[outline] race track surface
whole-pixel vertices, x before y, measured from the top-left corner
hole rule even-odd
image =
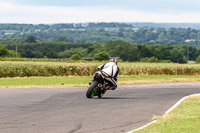
[[[10,88],[0,89],[0,133],[124,133],[144,125],[152,121],[152,117],[155,115],[162,115],[172,106],[183,97],[191,94],[200,93],[200,82],[193,83],[175,83],[153,84],[129,85],[124,85],[120,86],[114,91],[108,91],[102,99],[87,99],[85,95],[87,88],[83,87],[51,88]]]

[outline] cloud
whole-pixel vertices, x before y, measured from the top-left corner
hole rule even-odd
[[[29,23],[36,24],[43,23],[47,24],[58,23],[67,23],[94,22],[200,22],[199,12],[164,12],[166,13],[160,12],[154,12],[138,10],[131,9],[115,8],[111,8],[107,6],[101,6],[89,7],[85,6],[79,7],[69,7],[49,6],[23,5],[17,4],[10,2],[0,2],[0,23]]]
[[[34,5],[59,6],[69,6],[73,7],[75,6],[82,7],[87,6],[85,7],[91,6],[89,7],[104,6],[108,6],[112,8],[116,7],[126,9],[134,9],[138,10],[155,12],[176,11],[188,12],[193,11],[200,11],[199,4],[200,6],[200,1],[198,0],[0,0],[5,2],[8,1],[12,2],[16,4]]]

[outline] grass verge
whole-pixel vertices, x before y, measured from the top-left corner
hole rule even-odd
[[[0,86],[1,88],[14,87],[48,87],[48,86],[52,87],[56,86],[58,87],[63,86],[88,86],[89,81],[93,78],[90,76],[84,76],[82,77],[39,77],[19,78],[0,78]],[[140,75],[142,76],[120,76],[119,79],[118,84],[129,84],[148,83],[160,83],[179,82],[191,82],[200,81],[200,76],[178,76],[158,75],[144,76]]]
[[[200,106],[200,95],[194,95],[196,96],[192,96],[186,99],[176,108],[173,111],[166,115],[158,117],[158,116],[153,118],[158,120],[157,122],[150,125],[145,128],[138,131],[132,133],[199,133],[200,131],[200,112],[199,114]]]

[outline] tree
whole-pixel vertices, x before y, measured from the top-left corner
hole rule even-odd
[[[8,57],[16,57],[16,51],[12,50],[9,50],[8,53]],[[20,54],[17,52],[18,57],[20,57]]]
[[[67,42],[67,39],[63,36],[59,36],[57,40],[59,42]]]
[[[138,51],[138,55],[137,55],[139,59],[145,58],[146,57],[150,57],[155,56],[153,54],[154,50],[155,49],[150,46],[144,45],[137,45]]]
[[[115,40],[117,41],[109,41],[106,46],[106,48],[107,52],[111,55],[109,56],[116,57],[120,57],[120,59],[122,59],[124,61],[133,61],[137,60],[137,58],[138,50],[136,46],[125,41],[119,40]]]
[[[109,54],[105,52],[102,52],[95,54],[94,57],[95,60],[99,60],[100,61],[105,60],[109,60]]]
[[[53,51],[50,51],[46,53],[46,56],[49,58],[57,58],[58,57],[57,53]]]
[[[170,51],[171,59],[169,59],[173,62],[178,63],[186,63],[187,61],[186,57],[185,57],[183,52],[180,50],[176,48]]]
[[[44,57],[42,53],[38,51],[36,51],[35,54],[35,58],[43,58]]]
[[[36,37],[32,36],[27,36],[29,37],[26,37],[25,41],[29,43],[36,43]]]
[[[43,55],[44,57],[53,58],[57,58],[58,56],[56,52],[55,53],[53,49],[46,46],[42,47],[41,47],[39,51],[36,51],[40,53],[40,55]]]
[[[77,54],[73,54],[70,59],[73,60],[80,60],[82,58]]]
[[[158,36],[158,37],[157,41],[161,43],[165,41],[166,37],[166,36],[162,31]]]
[[[156,57],[160,60],[169,60],[171,58],[170,47],[168,46],[163,45],[159,45],[155,50],[155,54],[154,52],[155,56]]]
[[[152,57],[151,56],[148,60],[148,62],[152,62],[150,63],[154,62],[158,62],[158,58]]]
[[[199,55],[196,59],[196,63],[200,63],[200,57]]]
[[[21,56],[23,57],[30,58],[34,58],[35,57],[34,53],[30,50],[20,50]]]
[[[7,56],[9,53],[8,54],[8,49],[4,48],[6,47],[2,45],[0,45],[0,56],[3,57]]]

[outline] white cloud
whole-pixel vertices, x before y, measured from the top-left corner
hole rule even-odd
[[[100,7],[70,7],[48,6],[36,6],[20,5],[8,2],[0,2],[0,23],[30,23],[34,24],[43,23],[49,24],[54,23],[69,23],[73,22],[77,23],[82,22],[200,22],[200,16],[198,12],[183,12],[185,13],[177,12],[159,13],[134,10],[127,10],[118,8]]]

